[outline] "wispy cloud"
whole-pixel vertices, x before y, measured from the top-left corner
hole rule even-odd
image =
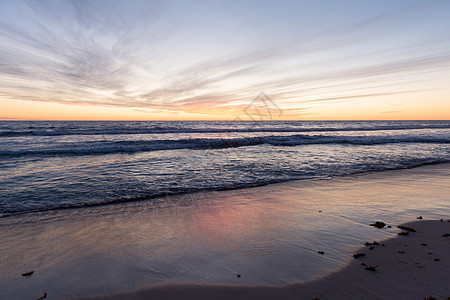
[[[438,16],[421,19],[421,24],[407,23],[423,9],[444,15],[443,8],[450,8],[447,2],[413,5],[376,5],[347,3],[338,9],[327,4],[308,4],[308,12],[302,11],[306,3],[286,2],[286,8],[279,10],[268,2],[260,2],[255,14],[251,5],[232,3],[240,13],[234,15],[225,8],[229,2],[205,5],[199,2],[188,6],[182,2],[160,1],[139,1],[132,4],[122,1],[13,1],[0,4],[0,97],[6,99],[134,108],[141,111],[202,111],[228,109],[232,110],[251,100],[259,91],[264,90],[292,109],[297,100],[299,113],[304,109],[303,104],[335,100],[352,101],[359,98],[380,97],[415,92],[422,89],[404,89],[408,84],[423,78],[433,81],[433,72],[447,72],[450,68],[449,41],[442,29],[450,24],[447,18],[439,20]],[[429,43],[415,36],[419,29],[423,35],[429,34]],[[261,20],[261,26],[257,27],[256,19]],[[358,92],[363,87],[367,92]]]

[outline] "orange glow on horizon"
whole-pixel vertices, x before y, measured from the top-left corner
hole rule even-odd
[[[76,120],[141,121],[206,120],[252,120],[245,112],[246,104],[225,106],[221,107],[213,103],[194,106],[182,106],[169,109],[155,109],[120,107],[43,102],[6,100],[1,99],[1,107],[0,120]],[[450,102],[440,95],[435,101],[413,101],[413,98],[407,99],[409,105],[401,101],[396,97],[392,96],[389,101],[396,103],[389,106],[377,99],[371,99],[365,103],[350,101],[346,103],[336,102],[321,103],[300,108],[285,107],[282,102],[278,104],[282,110],[282,116],[274,115],[270,117],[266,116],[262,118],[256,115],[250,116],[255,120],[446,120],[450,119]]]

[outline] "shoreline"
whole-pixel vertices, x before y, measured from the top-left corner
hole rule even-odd
[[[28,214],[0,219],[0,262],[0,298],[37,299],[47,292],[48,296],[67,299],[118,295],[127,291],[143,291],[149,288],[164,289],[175,284],[179,287],[226,289],[229,285],[240,291],[249,287],[269,287],[278,291],[281,287],[300,282],[312,283],[346,267],[354,259],[350,256],[366,241],[384,240],[397,236],[398,230],[395,226],[422,215],[424,220],[449,218],[450,179],[448,165],[433,165],[405,170],[394,170],[335,178],[328,180],[286,182],[254,188],[184,195],[152,201]],[[392,228],[378,229],[368,225],[376,220],[388,223]],[[26,279],[21,274],[31,270],[35,273]],[[373,274],[383,273],[381,268]]]
[[[450,285],[447,280],[450,274],[450,257],[447,251],[450,245],[450,220],[430,221],[421,220],[402,224],[417,231],[404,236],[400,235],[394,238],[382,241],[372,249],[367,246],[359,249],[356,253],[361,255],[345,267],[324,277],[308,282],[277,287],[271,286],[251,286],[179,284],[165,285],[124,293],[113,294],[102,297],[89,297],[83,299],[323,299],[422,299],[432,296],[442,300],[450,295]],[[366,270],[372,266],[375,270]]]
[[[416,165],[394,169],[387,169],[372,171],[366,171],[358,173],[343,175],[324,177],[297,179],[292,179],[267,183],[261,183],[251,184],[230,188],[206,189],[189,193],[185,192],[170,194],[161,194],[150,196],[145,196],[140,199],[133,200],[127,199],[118,199],[110,202],[85,204],[78,206],[69,206],[57,207],[40,210],[34,210],[10,213],[5,215],[0,215],[0,220],[6,218],[12,218],[37,214],[44,214],[56,211],[84,209],[121,205],[132,204],[148,201],[163,199],[169,197],[174,197],[172,198],[201,194],[205,194],[217,192],[231,191],[235,191],[258,188],[268,186],[284,184],[308,182],[312,181],[312,182],[344,179],[366,176],[375,175],[380,173],[404,171],[436,166],[448,166],[450,169],[450,162],[426,162]]]

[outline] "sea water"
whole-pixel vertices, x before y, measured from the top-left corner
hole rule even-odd
[[[224,190],[257,186],[286,181],[297,180],[328,179],[332,177],[394,169],[410,168],[426,164],[450,163],[450,121],[269,121],[261,122],[239,121],[157,121],[141,122],[121,121],[107,122],[81,121],[0,121],[0,217],[31,212],[119,203],[133,201],[151,201],[175,194],[186,194],[208,190]]]

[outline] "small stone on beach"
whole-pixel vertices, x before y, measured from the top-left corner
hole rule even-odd
[[[25,277],[29,277],[35,272],[31,270],[29,271],[28,271],[22,274],[21,275]]]
[[[369,225],[372,226],[373,226],[380,229],[381,228],[385,227],[387,225],[383,222],[377,221],[374,223]]]
[[[376,271],[376,268],[379,266],[368,265],[370,266],[366,266],[365,270],[374,271]]]
[[[410,233],[407,231],[403,231],[405,232],[399,232],[398,235],[407,235]]]
[[[416,218],[422,220],[423,218],[424,217],[420,216]]]
[[[364,245],[367,246],[378,245],[380,244],[376,241],[375,241],[371,243],[369,242],[365,242]]]
[[[416,230],[414,228],[400,225],[396,227],[398,227],[398,228],[411,232],[416,232]]]
[[[318,251],[318,254],[324,255],[324,251]]]
[[[354,259],[355,258],[357,258],[367,255],[364,253],[356,253],[358,254],[353,254]]]

